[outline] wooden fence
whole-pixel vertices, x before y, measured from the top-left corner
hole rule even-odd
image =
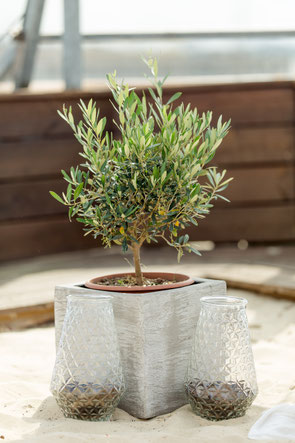
[[[183,91],[182,100],[197,107],[199,112],[211,110],[217,118],[221,113],[224,119],[232,118],[232,128],[215,158],[218,165],[228,170],[228,174],[235,178],[226,194],[232,203],[217,203],[211,214],[196,228],[190,229],[190,237],[195,240],[212,240],[218,242],[229,242],[244,239],[254,242],[286,241],[295,239],[295,223],[294,170],[295,152],[294,129],[294,83],[290,82],[235,84],[228,85],[169,87],[166,91],[167,97],[180,89]],[[66,187],[59,171],[79,163],[81,158],[78,154],[80,147],[65,122],[58,117],[56,110],[61,109],[63,103],[75,106],[81,95],[85,101],[93,97],[101,109],[101,114],[106,115],[109,123],[108,129],[113,129],[114,111],[109,101],[110,95],[108,91],[88,93],[80,92],[70,93],[31,95],[21,94],[0,96],[0,188],[1,195],[0,216],[0,261],[50,253],[95,247],[95,240],[89,237],[83,237],[81,225],[75,222],[69,223],[63,206],[50,197],[49,190],[61,191]]]

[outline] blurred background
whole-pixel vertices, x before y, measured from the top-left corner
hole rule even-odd
[[[159,58],[160,74],[169,73],[166,90],[167,97],[179,90],[183,91],[182,100],[197,107],[201,111],[212,110],[214,115],[232,119],[232,129],[216,156],[216,163],[235,178],[226,195],[232,203],[218,203],[206,220],[188,232],[194,241],[209,241],[213,244],[233,243],[244,249],[249,244],[272,244],[293,242],[295,238],[294,171],[295,149],[294,143],[295,5],[294,0],[283,0],[279,3],[265,0],[231,0],[204,2],[189,0],[175,3],[162,0],[151,0],[145,4],[132,0],[105,2],[93,0],[14,0],[1,6],[0,25],[0,254],[1,261],[96,247],[98,243],[89,237],[83,238],[81,226],[75,222],[69,224],[64,208],[49,196],[49,190],[60,192],[66,188],[59,171],[79,163],[79,147],[67,126],[55,113],[64,104],[73,105],[78,117],[76,104],[80,97],[88,101],[92,96],[108,119],[108,129],[116,132],[112,120],[115,116],[109,101],[110,95],[105,85],[105,74],[116,69],[119,76],[140,88],[147,86],[143,76],[145,69],[140,57],[151,53]]]
[[[134,0],[99,2],[95,0],[79,0],[79,27],[82,38],[82,85],[86,85],[89,80],[104,80],[107,72],[113,71],[116,66],[119,75],[130,78],[142,77],[143,66],[139,57],[151,51],[160,58],[162,72],[173,77],[185,77],[185,81],[197,76],[211,77],[220,76],[228,76],[240,80],[239,76],[249,75],[253,79],[280,79],[293,76],[295,69],[295,56],[294,45],[295,41],[294,20],[295,6],[293,0],[282,0],[279,6],[266,0],[231,0],[203,2],[192,0],[177,2],[150,0],[144,9]],[[63,79],[63,49],[62,38],[64,31],[64,5],[62,0],[45,0],[39,32],[41,39],[38,45],[32,76],[32,86],[51,83],[51,87],[61,87]],[[5,51],[5,38],[20,31],[22,27],[22,18],[27,8],[27,0],[15,0],[2,7],[0,18],[1,54]],[[76,0],[67,3],[77,4]],[[40,5],[44,0],[37,0]]]

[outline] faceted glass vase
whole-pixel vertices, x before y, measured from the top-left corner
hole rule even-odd
[[[114,410],[118,404],[125,390],[114,318],[111,300],[110,296],[76,294],[68,296],[67,308],[53,372],[50,389],[59,406],[66,417],[93,421],[102,421],[109,420]]]
[[[202,297],[201,302],[201,310],[193,342],[193,348],[185,383],[185,389],[188,400],[195,414],[207,419],[215,421],[229,419],[243,416],[256,397],[258,392],[253,356],[250,341],[246,311],[247,299],[232,297]]]

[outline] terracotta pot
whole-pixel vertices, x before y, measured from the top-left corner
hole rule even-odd
[[[186,275],[173,273],[155,272],[144,272],[142,276],[149,278],[161,278],[175,281],[172,283],[159,285],[149,286],[109,286],[101,284],[100,283],[101,280],[109,277],[114,277],[135,276],[135,273],[121,273],[108,275],[94,278],[84,284],[86,287],[92,289],[116,292],[131,292],[135,293],[142,292],[147,292],[164,290],[182,287],[190,285],[194,283],[194,280]]]

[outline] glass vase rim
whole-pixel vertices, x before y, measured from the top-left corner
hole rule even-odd
[[[241,297],[229,296],[205,296],[200,299],[201,303],[206,305],[209,306],[217,307],[236,308],[245,308],[248,303],[247,299]]]
[[[83,293],[71,293],[68,295],[68,299],[71,300],[83,300],[100,301],[111,301],[113,297],[111,295]]]

